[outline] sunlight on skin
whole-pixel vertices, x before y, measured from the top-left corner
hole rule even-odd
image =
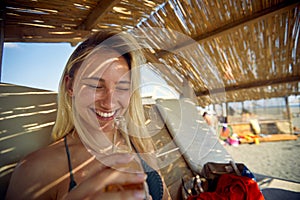
[[[82,79],[84,80],[88,78],[95,77],[102,77],[103,71],[99,71],[101,72],[101,74],[98,74],[99,72],[98,68],[99,69],[103,69],[101,68],[108,69],[111,65],[113,63],[119,61],[119,58],[114,57],[106,59],[105,61],[101,61],[100,64],[101,65],[98,65],[99,61],[98,62],[99,58],[98,52],[94,52],[89,59],[88,59],[81,65],[86,65],[80,75],[77,79]],[[97,128],[95,129],[99,129],[100,128],[98,122],[94,116],[90,119],[89,118],[89,122],[93,122],[93,126]],[[81,94],[83,90],[84,91],[87,86],[85,85],[80,85],[80,88],[78,92],[77,93]],[[111,124],[107,124],[101,129],[111,126]],[[88,74],[87,78],[82,76],[86,74]],[[75,84],[75,87],[78,87],[77,84]],[[97,66],[89,66],[92,65],[92,64]],[[93,95],[97,95],[96,93]],[[92,70],[92,71],[89,70],[93,69]]]
[[[105,104],[105,110],[109,110],[113,109],[115,115],[122,115],[125,111],[122,109],[128,107],[128,102],[122,101],[122,106],[115,106],[120,104],[120,101],[112,102],[114,107],[107,107],[107,103],[112,97],[112,95],[118,95],[124,99],[131,99],[122,93],[123,96],[117,92],[121,92],[116,89],[118,84],[129,84],[128,77],[128,67],[126,62],[124,59],[118,52],[112,51],[107,52],[100,49],[99,50],[92,52],[88,59],[87,59],[82,63],[82,67],[77,72],[73,84],[72,95],[73,105],[73,110],[75,114],[74,121],[75,125],[79,124],[77,129],[79,133],[83,133],[88,132],[88,135],[83,134],[79,134],[84,143],[88,148],[91,153],[97,153],[99,149],[103,152],[112,147],[112,133],[114,130],[114,123],[112,120],[99,123],[99,121],[95,112],[101,108],[103,111],[103,101]],[[101,89],[91,87],[90,85],[95,85],[96,82],[101,85]],[[95,105],[95,102],[91,102],[91,99],[95,99],[96,102],[101,101],[101,107]],[[112,77],[112,81],[101,78],[105,76]],[[91,108],[87,110],[82,110],[83,106]],[[121,74],[123,77],[116,77]],[[113,72],[111,71],[111,67],[113,67]],[[86,97],[82,101],[82,97]]]
[[[84,78],[96,77],[102,77],[102,75],[98,76],[99,70],[96,69],[100,69],[104,67],[106,67],[103,69],[108,69],[111,65],[113,63],[118,61],[120,59],[118,58],[110,58],[106,60],[99,65],[94,68],[92,68],[93,70],[92,72],[88,73],[87,74],[90,74],[88,75],[89,76]],[[86,74],[86,73],[87,70],[92,69],[88,67],[85,68],[87,69],[82,72],[82,74]],[[93,59],[92,61],[89,62],[93,63]],[[101,75],[103,73],[102,71]],[[89,65],[88,63],[87,65]]]
[[[34,198],[37,198],[44,193],[49,190],[53,187],[61,182],[70,176],[69,172],[67,172],[67,173],[58,179],[54,181],[48,185],[38,191],[34,194]],[[95,158],[95,156],[92,156],[92,157],[77,167],[73,169],[74,174],[84,167],[91,163]]]

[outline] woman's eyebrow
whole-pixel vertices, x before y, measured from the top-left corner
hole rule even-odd
[[[82,79],[85,80],[94,80],[104,82],[104,79],[97,77],[86,77]]]
[[[93,80],[101,82],[105,82],[105,80],[101,78],[95,77],[85,77],[87,78],[83,78],[83,80]],[[131,81],[125,80],[121,80],[115,83],[122,84],[131,84]]]
[[[130,84],[132,82],[130,81],[125,80],[121,80],[116,83],[121,84]]]

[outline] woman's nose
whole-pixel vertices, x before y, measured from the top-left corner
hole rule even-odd
[[[103,106],[109,108],[113,107],[115,98],[114,91],[114,89],[106,89],[102,97],[101,100]]]

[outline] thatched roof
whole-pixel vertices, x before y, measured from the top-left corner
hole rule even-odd
[[[69,42],[74,45],[95,31],[104,28],[128,31],[139,31],[138,36],[143,37],[147,44],[151,44],[152,48],[148,50],[147,58],[152,62],[151,67],[156,71],[164,75],[166,80],[180,92],[184,87],[183,80],[187,79],[198,98],[200,105],[206,105],[210,103],[242,101],[246,100],[288,96],[293,94],[298,95],[300,91],[300,52],[299,43],[300,21],[300,2],[296,0],[278,0],[274,1],[266,0],[259,1],[243,0],[171,0],[167,1],[159,0],[152,1],[148,0],[35,0],[28,1],[21,0],[8,1],[4,2],[4,42]],[[226,90],[226,99],[224,95]]]

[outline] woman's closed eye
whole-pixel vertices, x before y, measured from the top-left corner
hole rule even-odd
[[[115,89],[119,91],[129,91],[131,89],[131,85],[130,81],[122,81],[122,80],[116,84]]]
[[[92,84],[84,84],[87,86],[93,89],[99,90],[103,91],[101,90],[106,90],[106,87],[104,85]],[[117,85],[115,88],[116,91],[124,92],[126,91],[130,91],[130,86],[123,85],[121,84],[122,85]]]
[[[116,90],[123,91],[129,91],[130,89],[130,87],[124,86],[116,86]]]
[[[82,83],[84,85],[90,88],[95,89],[104,89],[105,87],[104,81],[98,78],[93,78],[93,77],[91,78],[83,78]]]
[[[91,84],[85,84],[89,87],[95,89],[104,89],[105,87],[103,85]]]
[[[102,79],[98,80],[93,78],[89,79],[85,79],[83,80],[83,84],[92,89],[95,89],[100,91],[104,91],[108,89],[109,88],[114,88],[115,92],[116,91],[122,92],[129,91],[131,87],[131,82],[127,80],[121,80],[118,82],[114,83],[114,85],[107,85],[107,83]]]

